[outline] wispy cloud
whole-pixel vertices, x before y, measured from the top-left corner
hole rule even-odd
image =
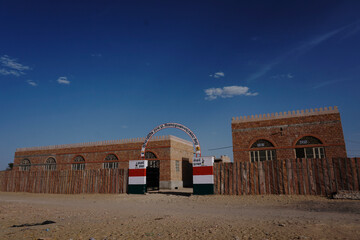
[[[211,77],[219,79],[219,78],[223,78],[225,75],[225,73],[223,72],[217,72],[213,74],[208,75]]]
[[[218,98],[230,98],[236,96],[242,96],[240,95],[247,96],[255,96],[259,94],[250,92],[248,87],[244,86],[225,86],[227,87],[219,88],[213,88],[205,89],[204,91],[206,95],[205,99],[208,100],[214,100]]]
[[[317,84],[312,87],[314,89],[316,89],[324,87],[328,85],[334,84],[339,82],[346,81],[344,80],[333,80],[329,81],[325,81]]]
[[[289,73],[287,74],[278,74],[271,77],[271,79],[290,79],[294,78],[293,74]]]
[[[1,68],[0,70],[0,74],[3,75],[10,75],[17,76],[17,77],[22,75],[23,74],[17,71],[13,70],[12,70]]]
[[[58,83],[61,84],[69,85],[70,83],[70,81],[66,78],[68,77],[59,77],[57,80]]]
[[[256,72],[250,75],[245,81],[252,81],[260,78],[266,75],[270,71],[277,65],[285,61],[288,57],[295,56],[300,56],[304,54],[326,41],[334,37],[338,36],[343,35],[343,38],[347,38],[351,36],[360,32],[360,20],[350,24],[342,27],[337,28],[322,34],[314,37],[307,41],[301,43],[268,63],[259,68]]]
[[[0,57],[0,61],[2,68],[0,68],[0,74],[3,75],[8,75],[19,76],[24,75],[26,70],[30,70],[31,68],[22,64],[17,62],[17,59],[10,58],[8,55],[4,55]]]
[[[26,82],[30,85],[35,87],[35,86],[39,85],[37,83],[31,80],[27,80]]]
[[[90,55],[93,57],[102,57],[102,54],[98,53],[94,53]]]
[[[245,80],[249,82],[260,78],[267,74],[273,67],[279,63],[279,61],[277,60],[275,60],[271,62],[262,66],[262,67],[258,69],[258,71],[250,75],[250,76]]]

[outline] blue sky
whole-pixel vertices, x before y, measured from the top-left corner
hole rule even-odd
[[[360,99],[359,95],[360,57],[360,1],[354,1],[32,1],[0,1],[0,143],[0,169],[4,169],[12,161],[16,148],[140,137],[145,137],[150,130],[161,123],[170,122],[181,123],[192,129],[199,139],[203,155],[232,155],[232,148],[210,151],[209,149],[231,146],[231,117],[246,115],[331,106],[339,106],[349,156],[360,156]],[[163,130],[156,135],[172,134],[190,140],[188,136],[178,130]]]

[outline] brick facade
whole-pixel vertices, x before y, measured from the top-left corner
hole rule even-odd
[[[136,160],[140,159],[141,147],[144,141],[143,137],[135,139],[125,139],[121,140],[79,144],[73,144],[54,146],[24,148],[16,149],[14,161],[14,171],[20,170],[21,164],[24,159],[28,159],[31,163],[29,171],[35,171],[45,169],[45,164],[48,158],[53,157],[56,161],[56,170],[71,170],[74,163],[74,159],[78,156],[82,156],[85,160],[85,169],[102,169],[105,162],[105,158],[110,154],[114,154],[118,159],[118,168],[128,168],[129,164],[129,160]],[[163,136],[159,137],[155,137],[149,141],[146,151],[154,153],[156,157],[160,162],[160,188],[168,188],[172,189],[176,187],[182,187],[182,161],[187,161],[192,162],[193,154],[194,153],[193,144],[190,142],[174,136]],[[178,169],[176,166],[178,160]]]
[[[238,117],[232,119],[232,130],[233,150],[234,162],[243,162],[250,161],[250,152],[258,150],[276,150],[276,159],[294,159],[296,156],[296,148],[314,147],[320,147],[324,149],[326,158],[331,158],[338,157],[345,158],[347,157],[340,115],[337,107],[306,110],[271,114],[247,117]],[[320,140],[322,144],[310,145],[297,145],[298,141],[306,136],[310,136]],[[254,143],[261,138],[271,143],[274,147],[250,148]]]

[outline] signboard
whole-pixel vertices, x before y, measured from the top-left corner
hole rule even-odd
[[[214,178],[213,171],[214,157],[201,157],[197,158],[193,158],[193,190],[195,195],[203,195],[214,194]]]
[[[194,158],[193,161],[193,167],[209,166],[213,166],[214,162],[214,157],[201,157],[197,158]]]
[[[195,153],[200,156],[201,154],[201,152],[199,142],[195,135],[190,129],[183,125],[176,123],[165,123],[163,124],[162,124],[153,129],[146,137],[141,149],[141,158],[144,158],[145,156],[145,150],[148,142],[155,133],[163,129],[170,128],[174,128],[179,129],[183,131],[188,134],[191,138],[193,142],[195,150]]]
[[[146,191],[146,168],[148,165],[148,161],[146,160],[132,160],[130,161],[129,162],[129,172],[128,193],[131,194],[144,194]]]

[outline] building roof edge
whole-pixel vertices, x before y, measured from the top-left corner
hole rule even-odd
[[[308,116],[319,115],[328,114],[339,113],[337,105],[333,107],[329,106],[331,107],[320,108],[300,110],[284,112],[280,112],[272,113],[247,116],[233,117],[232,119],[232,123],[239,123],[248,122],[261,121],[278,119],[289,118]]]

